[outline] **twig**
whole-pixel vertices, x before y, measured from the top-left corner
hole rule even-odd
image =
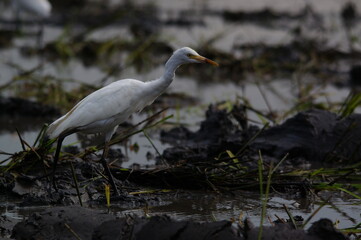
[[[145,130],[143,130],[143,133],[152,146],[154,148],[158,155],[161,159],[163,164],[168,167],[169,166],[168,164],[163,157],[159,151],[156,147],[151,139]]]
[[[354,224],[358,223],[356,222],[358,221],[354,218],[348,215],[347,212],[342,210],[333,203],[330,201],[328,201],[328,204],[336,211],[341,215],[346,218]],[[321,199],[323,200],[322,196]]]
[[[131,133],[121,137],[116,138],[111,141],[110,141],[109,145],[113,145],[122,141],[130,137],[131,136],[132,136],[143,131],[143,130],[151,128],[161,123],[162,123],[170,118],[174,117],[172,116],[174,115],[170,115],[166,117],[157,122],[142,129],[138,130],[135,131]]]
[[[72,233],[77,240],[82,240],[78,234],[66,223],[64,223],[65,227]]]
[[[42,139],[43,136],[46,130],[47,130],[48,124],[44,124],[42,128],[37,136],[37,137],[33,145],[33,147],[35,147],[39,140]]]
[[[267,119],[273,123],[277,122],[274,120],[276,119],[273,119],[260,111],[254,108],[248,104],[244,104],[244,106],[246,109],[251,111]],[[244,97],[242,97],[238,96],[239,99],[243,100],[244,103],[246,101]],[[249,121],[251,120],[249,119],[248,119]],[[256,122],[255,120],[254,122]]]
[[[315,215],[327,204],[328,204],[328,202],[331,198],[333,196],[330,196],[327,200],[322,203],[310,216],[305,220],[302,226],[302,230]]]
[[[273,111],[269,102],[266,96],[266,95],[260,85],[259,81],[257,79],[256,84],[256,85],[263,99],[264,100],[269,111],[269,113],[273,113]]]
[[[115,138],[111,141],[110,140],[109,146],[120,142],[127,138],[143,131],[143,130],[151,128],[173,117],[173,115],[170,115],[166,117],[153,124],[146,127],[142,129],[138,130],[135,131],[131,133],[121,137]],[[133,126],[126,130],[129,130],[127,131],[134,129],[143,123],[154,119],[157,116],[168,109],[169,108],[165,108],[156,113],[142,121]],[[97,146],[97,149],[102,149],[103,146],[99,148]]]
[[[13,156],[13,153],[3,152],[5,151],[0,150],[0,155],[4,155]]]
[[[285,155],[277,164],[272,170],[271,174],[273,175],[273,174],[277,169],[284,161],[288,157],[289,153],[286,153]]]
[[[267,123],[261,128],[263,129],[261,129],[245,143],[242,147],[235,155],[235,156],[239,156],[239,154],[241,154],[249,144],[253,142],[259,135],[260,134],[269,126],[269,123]]]
[[[275,217],[284,224],[286,223],[286,221],[278,216],[279,215],[275,214]]]
[[[33,152],[34,152],[36,156],[37,156],[40,161],[41,159],[41,157],[33,147],[24,140],[22,140],[25,145]]]
[[[72,175],[74,182],[76,190],[80,205],[83,206],[83,205],[79,189],[78,184],[78,183],[75,172],[72,162],[70,162],[71,167]]]
[[[332,186],[333,185],[340,180],[346,177],[355,172],[356,169],[351,169],[350,171],[334,179],[327,184],[330,186]]]
[[[153,124],[143,128],[139,130],[137,130],[128,134],[119,136],[113,139],[109,142],[109,146],[111,146],[120,142],[138,133],[142,132],[142,131],[153,127],[173,117],[173,115],[170,115],[166,117]],[[129,128],[125,131],[128,131],[135,128],[143,123],[152,119],[155,118],[156,115],[158,115],[164,111],[168,109],[166,108],[162,110],[144,120]],[[95,147],[95,150],[93,150],[83,153],[82,153],[77,156],[83,157],[88,154],[94,153],[95,152],[104,148],[104,144],[102,144]]]
[[[26,150],[25,147],[23,140],[20,133],[16,127],[16,131],[18,136],[20,140],[21,145],[24,152]]]
[[[1,161],[0,162],[0,166],[5,165],[3,164],[9,161],[9,163],[11,163],[10,159],[12,158],[13,154],[11,154],[11,156]]]
[[[283,206],[285,210],[293,225],[295,229],[297,229],[297,225],[295,220],[293,216],[285,204],[283,204]]]

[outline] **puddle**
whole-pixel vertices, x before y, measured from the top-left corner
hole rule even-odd
[[[164,214],[178,220],[190,220],[200,222],[210,222],[224,220],[238,219],[240,216],[249,218],[253,224],[257,225],[260,221],[261,207],[258,194],[249,192],[244,192],[238,193],[233,196],[210,194],[202,192],[189,192],[189,197],[177,197],[176,191],[173,198],[165,199],[162,196],[162,201],[155,206],[150,203],[146,211],[146,206],[131,206],[131,202],[126,208],[118,207],[116,204],[111,207],[110,212],[120,217],[135,214],[139,216],[155,216]],[[339,229],[346,228],[353,225],[361,220],[359,208],[359,201],[345,198],[335,197],[331,199],[332,205],[327,205],[321,208],[308,224],[306,230],[312,223],[324,218],[328,218],[335,222],[338,222],[337,226]],[[279,197],[271,197],[267,206],[267,216],[273,221],[277,220],[277,216],[284,219],[288,219],[289,217],[284,209],[283,204],[292,212],[293,216],[300,216],[305,220],[317,209],[322,205],[318,202],[312,203],[303,199],[296,200]],[[47,206],[33,207],[17,207],[12,204],[10,205],[2,204],[0,207],[1,214],[19,221],[30,216],[32,213],[41,211],[48,208]],[[13,202],[7,197],[0,195],[1,202]],[[99,206],[92,206],[107,212],[107,208]],[[271,225],[267,219],[264,223],[267,227]]]

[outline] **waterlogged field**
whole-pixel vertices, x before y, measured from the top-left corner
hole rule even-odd
[[[0,27],[0,146],[3,177],[11,173],[14,179],[31,175],[28,171],[34,153],[46,156],[46,167],[50,166],[54,149],[43,152],[36,150],[39,134],[44,125],[56,119],[89,93],[118,79],[133,78],[145,81],[155,79],[162,75],[164,63],[176,48],[188,46],[221,64],[218,68],[200,65],[187,65],[178,69],[176,78],[166,92],[150,106],[140,113],[135,113],[117,132],[109,156],[116,177],[121,183],[125,200],[112,199],[110,211],[119,216],[130,214],[150,216],[166,214],[177,220],[205,221],[250,219],[257,227],[261,221],[270,226],[272,221],[302,216],[306,229],[314,222],[322,218],[328,218],[345,232],[355,232],[350,238],[356,238],[361,220],[360,183],[360,145],[357,139],[361,98],[358,90],[361,79],[361,5],[360,1],[320,0],[310,2],[293,0],[251,1],[151,1],[53,1],[52,15],[44,21],[42,34],[40,20],[31,14],[21,13],[21,24],[17,24],[9,1],[0,2]],[[63,161],[73,161],[80,177],[81,192],[76,194],[72,183],[66,188],[74,191],[62,201],[46,195],[44,180],[38,187],[24,186],[18,180],[9,181],[1,195],[1,213],[15,223],[52,204],[77,205],[81,202],[88,207],[105,210],[106,204],[102,178],[96,164],[101,152],[93,147],[101,143],[98,136],[75,134],[65,139]],[[70,167],[64,164],[61,171],[70,179],[63,180],[72,182]],[[34,192],[38,194],[44,201],[34,200]],[[11,230],[9,226],[2,234],[7,237]],[[91,181],[86,177],[91,172]]]

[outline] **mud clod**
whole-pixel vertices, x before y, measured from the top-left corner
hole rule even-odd
[[[282,124],[271,127],[261,132],[247,148],[249,158],[255,155],[260,149],[267,162],[267,157],[281,159],[287,154],[290,162],[297,162],[301,159],[310,163],[318,162],[324,164],[338,163],[340,162],[346,164],[358,161],[361,156],[360,144],[358,137],[361,133],[361,114],[354,114],[343,118],[334,113],[323,110],[313,109],[308,111],[302,112],[287,120]],[[244,115],[244,110],[240,108],[228,113],[224,110],[219,110],[214,106],[210,106],[206,114],[206,120],[201,123],[201,127],[197,132],[193,132],[183,127],[175,128],[167,132],[162,132],[161,137],[162,140],[173,144],[175,147],[169,148],[164,151],[163,156],[167,160],[172,162],[179,161],[206,161],[215,157],[224,151],[229,150],[235,153],[239,151],[249,139],[256,135],[260,129],[255,126],[249,126],[243,119],[238,117]]]
[[[262,238],[263,240],[280,239],[305,240],[321,240],[325,239],[334,240],[344,240],[349,239],[340,232],[334,228],[333,223],[328,219],[320,219],[312,224],[312,226],[306,231],[302,229],[296,229],[287,223],[279,223],[274,226],[270,227],[263,227],[263,232],[265,233]],[[259,228],[254,228],[247,232],[246,233],[246,239],[250,240],[254,240],[258,239],[258,234]]]
[[[205,161],[208,159],[212,159],[224,151],[229,150],[237,152],[240,148],[247,140],[249,135],[255,134],[259,128],[253,127],[244,130],[241,128],[247,125],[240,116],[244,116],[244,109],[238,109],[238,111],[233,111],[229,113],[226,110],[218,109],[216,105],[210,105],[206,113],[206,119],[201,124],[200,128],[197,132],[193,132],[183,127],[175,128],[167,132],[161,132],[161,140],[170,143],[176,147],[166,149],[163,154],[164,159],[172,163],[179,161]]]
[[[280,158],[284,157],[287,152],[290,158],[303,158],[308,161],[312,162],[327,163],[336,163],[341,162],[345,164],[355,162],[359,160],[361,156],[359,137],[361,133],[361,114],[354,114],[344,118],[327,111],[314,109],[304,112],[302,112],[289,119],[282,124],[266,130],[256,139],[252,145],[253,148],[261,149],[264,154]]]

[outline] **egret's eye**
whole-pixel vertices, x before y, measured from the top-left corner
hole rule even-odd
[[[189,53],[188,52],[187,56],[190,57],[193,55]]]

